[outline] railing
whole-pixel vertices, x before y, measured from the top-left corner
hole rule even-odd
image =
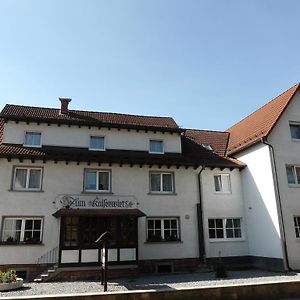
[[[39,273],[46,269],[48,267],[54,265],[58,263],[59,249],[59,247],[56,247],[52,249],[38,258],[35,263],[36,263],[37,267]]]

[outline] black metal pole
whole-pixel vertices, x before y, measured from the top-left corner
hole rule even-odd
[[[104,292],[108,291],[107,290],[107,267],[108,255],[108,251],[107,242],[104,243],[105,254],[105,258],[104,267],[105,267],[104,272]]]

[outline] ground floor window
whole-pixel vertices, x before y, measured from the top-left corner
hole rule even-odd
[[[295,216],[294,218],[294,222],[295,230],[296,238],[300,238],[300,216]]]
[[[106,231],[110,231],[112,238],[109,243],[109,247],[128,247],[128,248],[137,246],[137,221],[136,217],[123,216],[117,217],[82,216],[68,216],[62,218],[61,243],[63,249],[80,248],[84,249],[89,248],[97,248],[100,246],[94,242]]]
[[[150,242],[159,242],[178,241],[180,240],[179,227],[179,220],[178,216],[173,218],[148,218],[147,221],[147,241]]]
[[[208,219],[208,223],[209,237],[211,239],[227,239],[242,238],[241,222],[241,218],[217,218],[215,219]]]
[[[42,237],[42,225],[43,219],[41,218],[14,217],[5,217],[3,221],[2,238],[2,242],[11,243],[30,243],[32,244],[37,243],[41,243]]]

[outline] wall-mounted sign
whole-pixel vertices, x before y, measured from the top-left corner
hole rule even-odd
[[[98,195],[72,195],[66,194],[64,195],[58,195],[55,200],[55,208],[59,209],[60,208],[69,208],[92,209],[133,209],[137,208],[138,203],[134,196],[118,196],[114,195],[110,196],[104,195],[106,196]]]

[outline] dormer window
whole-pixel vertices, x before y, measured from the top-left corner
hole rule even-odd
[[[105,149],[105,140],[103,136],[90,136],[90,144],[89,149],[91,150],[100,151],[104,151]]]
[[[164,153],[164,149],[163,142],[162,140],[150,140],[150,144],[149,153],[163,154]]]
[[[213,151],[213,147],[209,144],[208,143],[204,143],[200,145],[206,149],[206,150]]]
[[[41,132],[26,132],[25,135],[24,146],[31,147],[41,147]]]

